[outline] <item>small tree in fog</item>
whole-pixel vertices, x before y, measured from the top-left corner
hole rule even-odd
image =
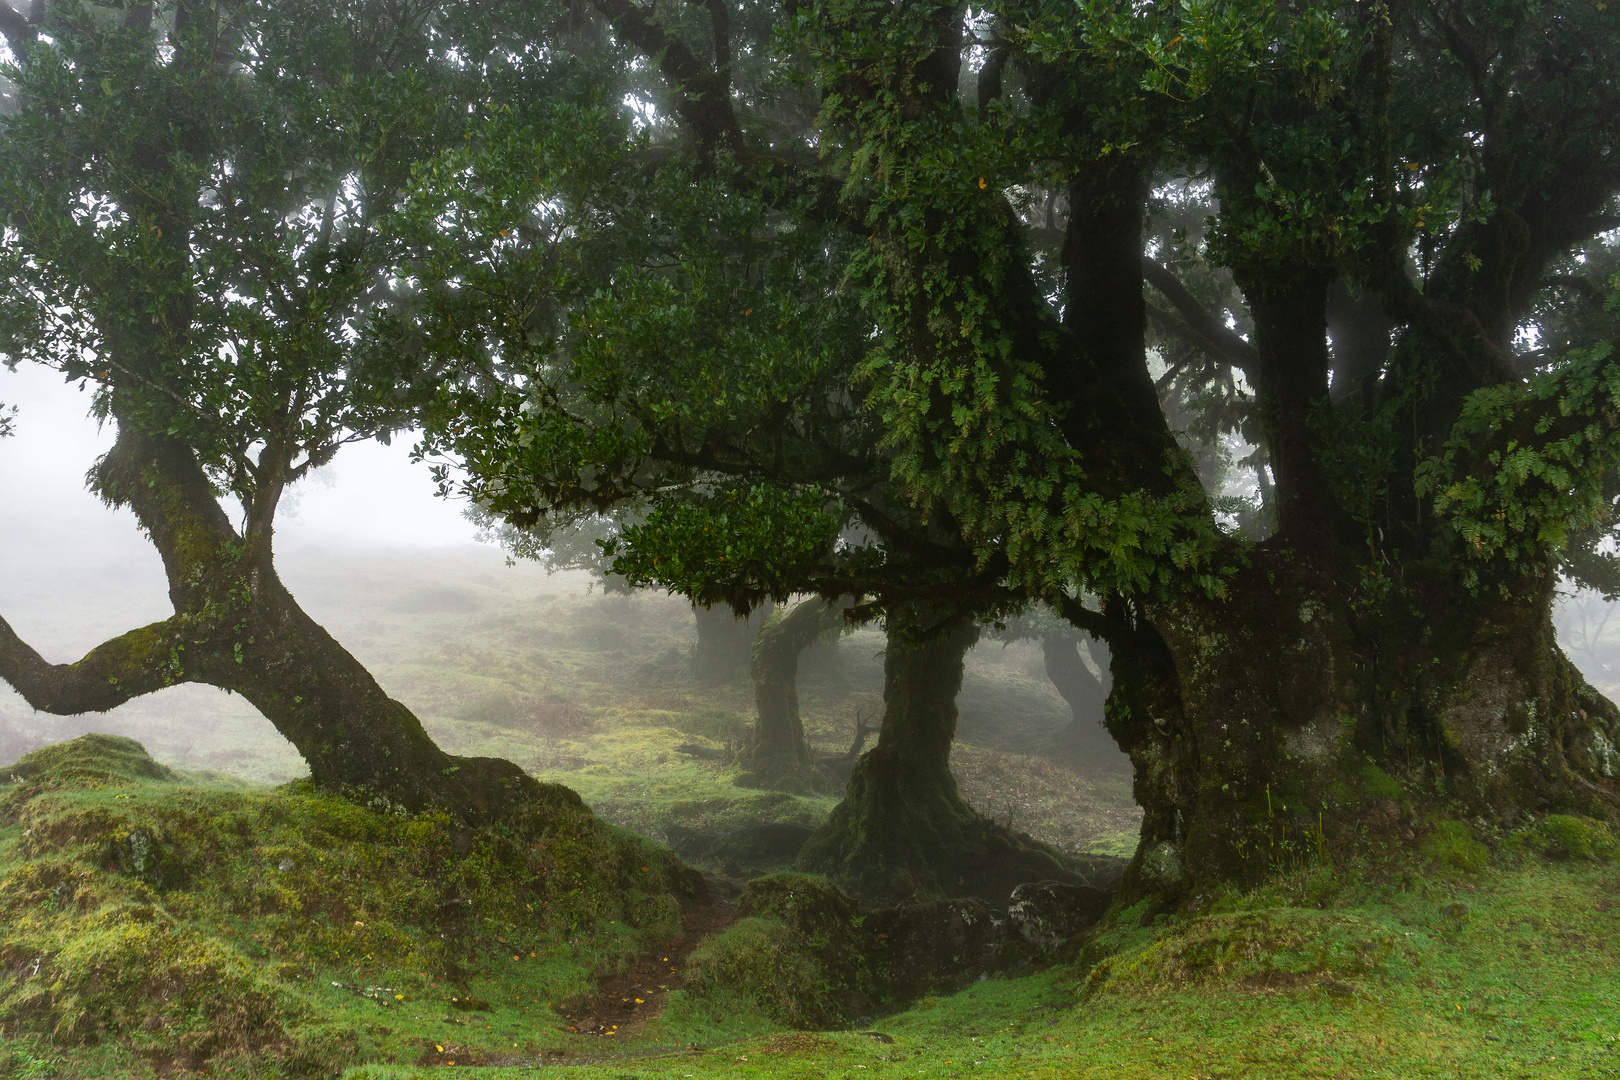
[[[381,225],[420,161],[462,138],[468,107],[455,88],[482,75],[449,57],[436,23],[450,8],[432,3],[191,0],[113,7],[49,0],[28,19],[0,2],[0,23],[13,60],[1,69],[16,107],[0,120],[0,355],[8,365],[40,363],[94,388],[94,413],[117,428],[116,444],[93,468],[89,483],[108,504],[129,507],[163,557],[175,615],[104,642],[74,664],[49,665],[0,621],[0,675],[38,709],[55,713],[97,712],[177,682],[201,682],[243,694],[296,746],[321,786],[350,789],[408,809],[441,806],[466,819],[484,818],[535,786],[515,766],[495,760],[450,758],[436,747],[407,708],[387,696],[359,663],[301,610],[277,577],[272,558],[273,522],[282,493],[352,440],[387,436],[401,425],[410,385],[357,383],[353,348],[368,310],[390,282],[403,250]]]

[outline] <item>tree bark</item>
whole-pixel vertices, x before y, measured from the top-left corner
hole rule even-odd
[[[1327,340],[1327,297],[1331,274],[1303,269],[1287,281],[1269,280],[1244,286],[1253,319],[1257,358],[1255,378],[1258,403],[1275,482],[1277,531],[1299,550],[1325,556],[1343,516],[1320,462],[1319,439],[1313,425],[1317,412],[1328,404],[1330,359]]]
[[[1447,816],[1506,829],[1530,813],[1557,810],[1609,817],[1620,800],[1620,711],[1589,686],[1557,647],[1548,604],[1555,579],[1550,570],[1504,593],[1491,588],[1475,596],[1456,582],[1439,580],[1412,590],[1414,602],[1379,611],[1322,585],[1323,578],[1282,553],[1261,549],[1251,567],[1229,583],[1226,601],[1174,599],[1147,610],[1113,642],[1115,686],[1108,723],[1135,765],[1137,798],[1145,811],[1140,847],[1124,884],[1128,895],[1195,906],[1219,884],[1254,884],[1269,874],[1324,862],[1343,863],[1421,842],[1425,820]]]
[[[162,555],[175,612],[171,618],[127,633],[98,646],[74,664],[48,664],[0,619],[0,675],[36,709],[56,714],[105,711],[142,694],[179,683],[204,683],[244,695],[297,749],[309,765],[314,783],[384,810],[443,809],[469,825],[495,820],[530,800],[554,800],[578,807],[578,797],[568,789],[536,782],[515,765],[499,759],[452,757],[437,747],[408,708],[386,695],[365,668],[299,607],[273,570],[269,530],[243,536],[231,525],[190,450],[169,439],[122,426],[113,450],[97,465],[93,483],[109,504],[129,506]]]
[[[890,614],[885,666],[884,715],[877,745],[856,764],[845,798],[800,852],[800,868],[829,875],[858,895],[891,900],[913,894],[981,897],[993,903],[1003,901],[1016,885],[1031,880],[1079,880],[1052,848],[992,823],[963,802],[949,767],[965,655],[979,636],[974,626],[930,627],[927,613],[910,603]]]
[[[751,742],[743,756],[744,774],[738,780],[738,785],[800,792],[835,791],[839,783],[817,766],[805,738],[796,688],[800,655],[826,632],[841,627],[847,605],[831,604],[817,596],[800,602],[783,618],[762,628],[754,642],[750,669],[754,687],[757,715]]]

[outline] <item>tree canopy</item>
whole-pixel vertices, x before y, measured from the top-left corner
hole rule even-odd
[[[644,517],[608,545],[617,573],[744,610],[765,596],[862,594],[895,631],[929,637],[1039,601],[1109,641],[1115,672],[1109,726],[1134,759],[1148,820],[1135,881],[1177,895],[1205,874],[1251,873],[1301,841],[1309,792],[1369,756],[1412,772],[1413,782],[1503,815],[1546,801],[1613,806],[1615,715],[1558,654],[1545,613],[1556,573],[1611,582],[1616,397],[1613,306],[1617,11],[1584,2],[1049,4],[706,3],[656,11],[619,0],[560,13],[548,62],[577,80],[573,99],[491,96],[482,128],[421,182],[412,213],[437,260],[390,324],[394,343],[457,360],[427,416],[431,445],[465,463],[457,482],[491,512],[516,523],[632,505]],[[1272,788],[1291,792],[1288,822],[1274,822]],[[1354,789],[1324,816],[1354,821]],[[1228,737],[1239,719],[1257,733],[1251,746]]]
[[[1331,833],[1353,848],[1375,791],[1355,778],[1369,758],[1443,809],[1502,820],[1553,804],[1609,814],[1620,801],[1620,716],[1557,651],[1547,609],[1560,572],[1615,592],[1620,386],[1614,357],[1619,10],[1581,0],[1415,0],[1280,5],[1249,0],[1080,4],[710,0],[655,9],[617,0],[466,5],[356,0],[336,8],[182,1],[172,6],[47,4],[37,20],[0,5],[20,105],[3,123],[0,350],[98,383],[105,413],[244,505],[243,543],[265,537],[280,489],[342,441],[421,423],[445,485],[521,529],[613,517],[604,570],[740,610],[806,593],[863,598],[852,619],[883,618],[891,639],[885,727],[805,864],[875,887],[963,888],[973,868],[1060,875],[1051,855],[993,828],[962,805],[946,768],[962,657],[979,623],[1043,604],[1110,645],[1109,732],[1132,757],[1146,821],[1128,889],[1175,901],[1210,880],[1264,874]],[[116,451],[98,475],[110,499],[136,493]]]

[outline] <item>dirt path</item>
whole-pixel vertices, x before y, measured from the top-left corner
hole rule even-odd
[[[569,1022],[569,1030],[600,1037],[627,1037],[636,1034],[647,1022],[663,1014],[667,993],[685,986],[685,960],[702,940],[724,930],[736,921],[734,903],[708,881],[705,895],[684,914],[682,936],[663,943],[662,949],[641,954],[628,972],[600,979],[595,995],[558,1010]]]

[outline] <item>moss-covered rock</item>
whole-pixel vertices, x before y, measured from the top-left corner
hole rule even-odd
[[[1551,858],[1561,860],[1608,860],[1620,853],[1620,848],[1607,824],[1579,816],[1552,814],[1541,821],[1538,829],[1540,846],[1544,854]]]
[[[1187,922],[1143,945],[1104,959],[1093,968],[1084,985],[1085,994],[1152,991],[1197,982],[1223,983],[1249,989],[1287,989],[1313,984],[1335,986],[1346,980],[1378,972],[1405,952],[1399,934],[1345,915],[1300,909],[1276,909],[1204,916]]]
[[[753,881],[738,902],[741,923],[703,945],[687,962],[693,993],[718,1003],[747,1002],[779,1022],[801,1027],[825,1027],[891,1011],[926,995],[944,993],[1017,963],[1027,952],[1018,938],[1007,939],[989,907],[977,899],[910,899],[891,907],[864,909],[826,879],[800,874],[778,874]]]
[[[848,990],[838,971],[829,971],[824,961],[835,958],[826,950],[816,948],[778,918],[746,917],[717,936],[708,939],[687,957],[688,992],[714,1006],[755,1008],[780,1024],[803,1029],[823,1028],[841,1022],[849,1010]]]
[[[1441,866],[1452,870],[1476,875],[1486,868],[1490,854],[1489,849],[1475,837],[1466,824],[1460,821],[1444,820],[1435,823],[1429,835],[1422,844],[1421,853]]]

